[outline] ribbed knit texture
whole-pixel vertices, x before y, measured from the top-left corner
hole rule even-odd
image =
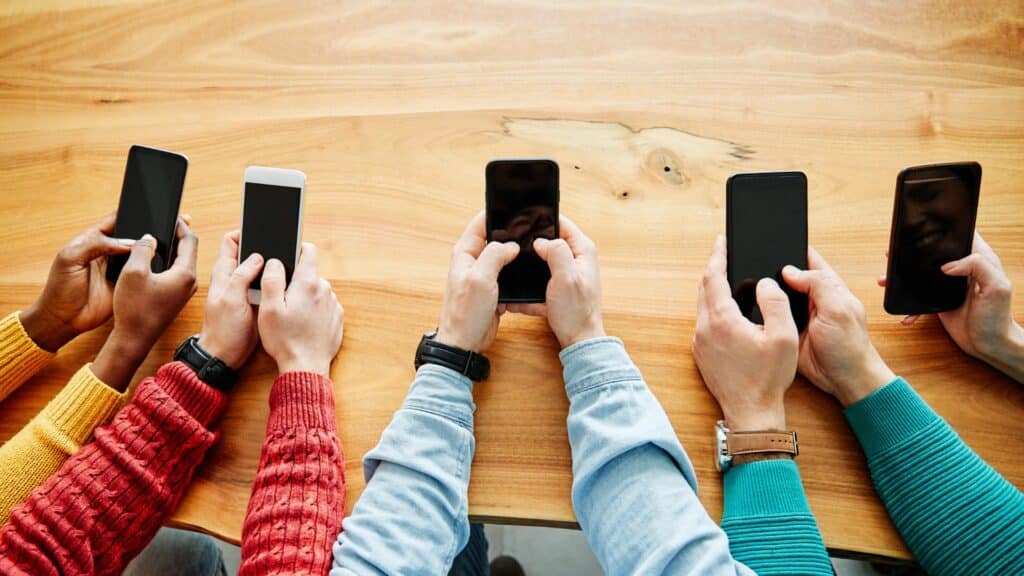
[[[82,447],[43,485],[33,490],[25,503],[15,507],[8,522],[0,531],[0,574],[20,574],[40,575],[55,574],[120,574],[126,565],[150,540],[175,509],[206,451],[214,444],[218,435],[208,429],[226,405],[226,395],[201,382],[187,365],[175,362],[162,366],[155,377],[146,379],[139,387],[132,401],[117,413],[110,425],[96,428],[94,441]]]
[[[344,477],[343,456],[336,428],[333,384],[328,378],[315,373],[290,372],[278,376],[270,395],[270,414],[259,466],[248,508],[242,536],[240,575],[297,574],[327,574],[332,562],[331,544],[340,531],[344,512]]]
[[[817,525],[806,499],[796,463],[792,459],[751,462],[731,468],[724,476],[724,512],[721,525],[728,536],[730,550],[734,558],[761,575],[833,575],[832,567]]]
[[[14,312],[0,320],[0,402],[4,399],[25,381],[41,369],[53,358],[54,354],[38,347],[26,332],[20,321],[19,312]]]
[[[0,524],[7,522],[12,508],[26,499],[32,489],[41,484],[62,466],[68,457],[76,452],[91,436],[95,428],[108,422],[117,410],[124,396],[99,380],[87,365],[82,367],[40,413],[0,448]]]
[[[1024,575],[1024,495],[975,454],[902,378],[897,379],[847,409],[845,415],[864,449],[875,487],[895,525],[923,568],[932,576],[1007,575]]]

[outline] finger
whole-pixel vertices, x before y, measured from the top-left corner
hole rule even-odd
[[[878,286],[882,287],[886,287],[887,285],[887,278],[884,274],[877,279],[877,282]]]
[[[499,317],[500,316],[506,313],[508,304],[502,303],[498,304],[498,305],[496,309],[496,313]]]
[[[964,258],[945,264],[940,268],[945,275],[959,277],[969,276],[979,284],[982,291],[989,287],[1009,282],[1006,276],[995,262],[979,253],[973,253]]]
[[[727,276],[727,245],[726,238],[722,235],[718,235],[713,246],[702,280],[707,305],[713,309],[723,306],[727,300],[732,300],[732,293]]]
[[[241,293],[242,298],[245,296],[245,292],[263,269],[263,257],[257,253],[253,253],[231,272],[227,286],[229,290]]]
[[[481,254],[487,244],[486,235],[486,216],[484,211],[479,211],[468,224],[462,235],[456,243],[453,249],[453,261],[458,260],[462,263],[466,263],[465,256],[474,260]]]
[[[186,225],[191,226],[192,220],[190,214],[182,214],[181,216],[180,214],[180,219],[185,222]]]
[[[774,280],[769,278],[762,278],[756,285],[756,297],[764,322],[765,333],[774,337],[790,337],[795,342],[799,336],[792,314],[788,296]]]
[[[129,239],[117,239],[104,235],[99,229],[95,228],[87,231],[74,238],[62,251],[62,255],[70,261],[80,265],[84,265],[93,260],[100,257],[129,252],[136,241]]]
[[[177,223],[176,235],[178,239],[178,248],[176,257],[172,266],[173,268],[184,269],[195,272],[196,268],[198,253],[198,238],[184,221],[180,217]]]
[[[590,238],[584,234],[580,228],[568,217],[559,215],[559,235],[568,245],[575,256],[588,255],[596,251],[596,246]]]
[[[911,325],[917,321],[920,316],[918,315],[908,315],[901,319],[901,324],[907,326]]]
[[[830,272],[834,274],[834,270],[824,258],[816,249],[809,245],[808,248],[808,269],[813,270],[822,270]]]
[[[546,304],[539,303],[519,304],[511,303],[507,305],[507,311],[511,313],[521,314],[529,316],[546,317],[547,313],[547,309]]]
[[[513,260],[518,254],[520,249],[518,244],[513,242],[502,243],[494,242],[490,242],[483,250],[474,264],[473,269],[480,272],[487,278],[496,281],[501,269]]]
[[[277,305],[283,305],[284,299],[286,281],[285,276],[285,269],[283,263],[277,259],[269,259],[264,266],[261,284],[261,306],[268,305],[272,306]]]
[[[155,238],[151,234],[146,234],[133,244],[129,257],[124,268],[127,270],[150,271],[151,267],[151,261],[155,254],[157,243]]]
[[[978,253],[988,258],[994,262],[1000,270],[1003,270],[1001,260],[997,254],[978,232],[975,230],[972,247],[972,253]]]
[[[551,272],[552,276],[564,276],[572,274],[575,264],[573,252],[566,241],[562,239],[550,240],[539,238],[534,240],[534,249],[538,256],[547,263]]]
[[[214,264],[211,275],[210,291],[214,293],[215,289],[226,285],[228,281],[238,264],[237,260],[239,247],[237,241],[237,231],[232,231],[224,235],[219,246],[219,252],[218,257]]]
[[[303,242],[298,260],[293,273],[293,282],[297,281],[305,283],[315,283],[319,280],[318,267],[318,251],[315,245],[309,242]]]
[[[116,212],[111,212],[98,222],[94,227],[97,230],[108,236],[112,234],[116,225]]]

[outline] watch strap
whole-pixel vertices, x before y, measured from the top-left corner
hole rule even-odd
[[[174,360],[182,362],[194,370],[198,378],[212,387],[225,392],[231,389],[237,377],[237,373],[221,360],[205,351],[198,343],[198,335],[193,335],[181,343],[175,352]]]
[[[475,381],[485,380],[489,374],[490,366],[489,360],[483,355],[439,342],[434,339],[435,334],[431,333],[422,338],[418,347],[414,364],[417,369],[424,364],[436,364],[453,370]]]
[[[799,454],[798,444],[796,432],[753,431],[755,432],[729,432],[726,441],[729,455],[734,456],[763,453],[782,453],[789,454],[795,457]]]

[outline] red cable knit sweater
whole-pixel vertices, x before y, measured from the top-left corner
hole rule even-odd
[[[109,425],[96,429],[94,442],[84,446],[22,504],[12,511],[11,519],[0,530],[0,573],[33,575],[120,574],[128,562],[141,551],[174,510],[206,452],[219,437],[211,428],[226,406],[226,395],[202,383],[191,369],[180,363],[169,363],[140,385],[131,403],[124,407]],[[243,532],[243,574],[326,574],[330,566],[330,546],[341,527],[344,491],[341,450],[335,427],[331,380],[315,374],[289,372],[278,377],[271,394],[271,416]]]

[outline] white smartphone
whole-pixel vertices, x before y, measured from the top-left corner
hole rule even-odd
[[[286,282],[290,282],[299,254],[301,242],[303,198],[306,178],[304,173],[296,170],[254,166],[246,167],[244,178],[239,256],[237,261],[242,262],[253,253],[258,253],[267,261],[274,258],[282,262],[286,271]],[[262,271],[252,283],[248,291],[248,301],[254,305],[260,305]]]

